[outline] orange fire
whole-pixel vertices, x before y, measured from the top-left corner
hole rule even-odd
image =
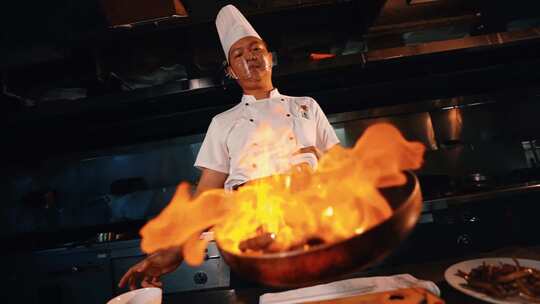
[[[182,245],[185,261],[193,266],[202,263],[207,242],[199,238],[201,232],[211,227],[214,231],[216,240],[221,248],[237,254],[261,254],[265,252],[276,252],[309,247],[309,240],[327,243],[336,242],[360,234],[392,216],[392,209],[377,188],[402,185],[407,181],[402,171],[418,169],[423,161],[424,146],[420,143],[406,141],[394,126],[387,124],[377,124],[368,128],[352,149],[336,146],[320,159],[317,170],[313,171],[305,164],[299,165],[284,173],[271,176],[251,182],[234,192],[226,192],[220,189],[208,191],[195,198],[190,197],[188,184],[181,184],[171,202],[158,216],[147,223],[141,230],[142,239],[141,248],[148,253],[163,248]],[[245,247],[246,240],[253,240],[265,235],[261,250]]]

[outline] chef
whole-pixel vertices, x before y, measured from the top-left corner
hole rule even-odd
[[[281,94],[272,84],[272,56],[263,40],[241,13],[233,5],[227,5],[220,10],[216,19],[216,25],[220,40],[228,63],[227,74],[238,82],[244,93],[240,102],[232,108],[215,116],[211,122],[194,165],[201,170],[201,175],[196,191],[197,195],[209,189],[222,188],[233,190],[248,181],[287,171],[294,165],[305,163],[315,169],[319,156],[340,142],[317,102],[309,97],[294,97]],[[129,285],[132,290],[140,283],[142,287],[161,286],[160,276],[173,271],[182,263],[181,249],[177,248],[170,248],[153,253],[129,269],[120,281],[119,286]]]

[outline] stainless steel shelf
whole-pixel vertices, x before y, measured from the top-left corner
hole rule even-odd
[[[437,206],[444,205],[450,206],[481,201],[491,199],[500,198],[505,196],[517,194],[521,194],[533,192],[540,191],[540,182],[532,182],[528,183],[512,186],[486,191],[475,193],[460,195],[429,200],[424,200],[424,210],[434,210],[438,209]]]

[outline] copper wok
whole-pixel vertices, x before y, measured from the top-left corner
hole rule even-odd
[[[422,197],[419,183],[415,175],[410,172],[405,172],[408,181],[403,186],[381,189],[381,193],[385,196],[394,211],[393,215],[385,221],[363,233],[339,242],[315,246],[307,250],[299,250],[255,256],[240,255],[232,253],[220,248],[223,257],[232,270],[244,278],[270,286],[279,287],[295,287],[308,285],[312,283],[327,281],[340,275],[367,267],[381,261],[391,253],[407,236],[416,224],[422,209]]]

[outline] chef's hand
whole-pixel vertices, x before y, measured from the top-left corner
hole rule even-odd
[[[131,290],[135,290],[140,282],[141,287],[162,287],[162,282],[160,281],[160,277],[175,270],[183,261],[181,247],[172,247],[167,249],[163,249],[151,254],[143,260],[131,267],[124,275],[117,286],[121,288],[127,284]]]
[[[309,147],[304,147],[300,149],[292,155],[307,153],[313,153],[316,157],[318,161],[322,155],[321,151],[315,147],[313,146],[307,146]]]

